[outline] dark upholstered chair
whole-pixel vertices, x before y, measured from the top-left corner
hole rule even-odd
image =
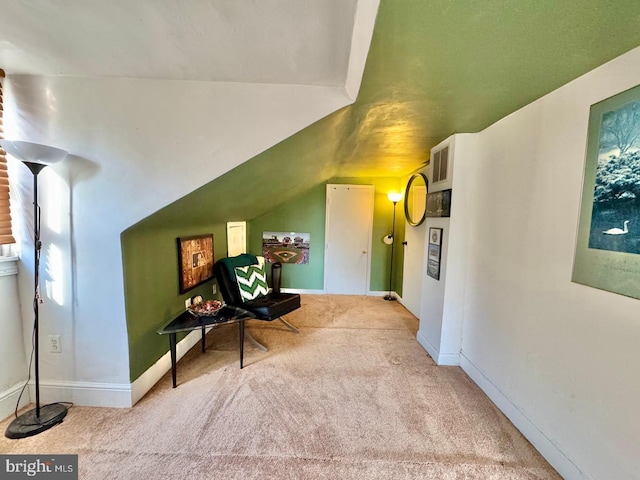
[[[271,269],[271,290],[268,294],[255,299],[243,302],[236,279],[235,268],[258,264],[257,256],[248,254],[242,254],[235,257],[228,257],[218,260],[214,265],[214,273],[223,299],[229,305],[245,309],[253,313],[257,319],[266,321],[279,320],[288,328],[294,332],[299,333],[295,327],[281,317],[299,308],[301,304],[299,294],[284,293],[280,292],[281,268],[281,263],[273,263]],[[266,348],[256,342],[249,334],[247,338],[266,352]]]

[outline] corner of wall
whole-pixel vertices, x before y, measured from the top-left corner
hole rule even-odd
[[[348,67],[344,90],[346,95],[352,103],[356,101],[360,87],[369,50],[380,0],[358,0],[356,7]]]
[[[130,406],[134,405],[159,381],[171,368],[171,361],[170,352],[168,352],[163,356],[150,367],[131,384],[130,397]],[[200,330],[195,330],[190,333],[176,345],[176,363],[194,346],[201,340],[201,334]],[[211,328],[206,329],[207,334]]]
[[[430,342],[425,334],[424,330],[419,329],[417,333],[417,337],[416,338],[418,342],[427,352],[437,364],[437,360],[439,357],[439,348]]]

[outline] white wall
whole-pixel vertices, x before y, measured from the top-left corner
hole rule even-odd
[[[433,193],[452,188],[451,216],[442,218],[426,218],[425,225],[424,251],[422,269],[422,298],[420,312],[420,324],[417,339],[438,365],[459,365],[464,315],[464,300],[466,286],[468,205],[470,201],[467,186],[467,172],[477,150],[477,136],[469,134],[456,134],[435,147],[434,152],[445,146],[449,146],[449,155],[447,180],[430,187],[428,192]],[[430,228],[442,228],[440,274],[439,280],[426,275],[428,259],[428,237]],[[433,158],[429,170],[429,178],[432,178]]]
[[[129,226],[321,118],[351,102],[342,88],[122,79],[10,76],[6,80],[6,138],[23,139],[63,148],[72,154],[64,162],[44,170],[40,175],[44,249],[43,258],[47,288],[43,283],[42,335],[61,334],[62,353],[41,355],[42,401],[71,400],[79,404],[126,405],[130,387],[120,233]],[[19,282],[24,318],[29,318],[33,263],[31,227],[25,223],[18,228],[22,252]],[[31,173],[12,159],[14,189],[22,193],[25,221],[31,223]],[[25,322],[25,344],[29,343],[29,323]]]
[[[422,281],[425,274],[424,265],[425,244],[426,236],[426,226],[425,222],[417,226],[412,226],[405,220],[405,237],[406,245],[402,245],[403,251],[403,275],[402,296],[401,303],[413,314],[419,318],[420,314],[422,294]],[[417,173],[428,174],[428,168],[427,167],[420,169]],[[405,186],[411,177],[406,177]],[[404,211],[401,209],[400,214],[404,216]],[[407,201],[406,194],[404,201]]]
[[[590,105],[640,83],[640,47],[591,72],[504,119],[479,134],[479,151],[468,167],[468,260],[461,365],[566,478],[640,479],[640,301],[571,282],[585,155],[587,125]]]
[[[442,326],[444,321],[444,302],[448,278],[449,240],[452,236],[450,217],[434,218],[429,216],[425,220],[423,247],[423,257],[421,283],[423,292],[421,300],[419,329],[417,333],[417,339],[438,365],[457,365],[459,361],[455,358],[451,359],[441,355]],[[452,136],[434,147],[431,152],[427,176],[429,180],[429,193],[434,193],[453,187],[453,166],[455,162],[455,136]],[[442,228],[441,247],[440,274],[437,280],[427,275],[429,232],[430,228]],[[449,149],[446,180],[434,185],[433,178],[433,168],[434,164],[433,153],[445,147]],[[454,353],[454,357],[459,356],[459,351]],[[454,238],[458,235],[454,230],[453,234]]]
[[[17,267],[15,260],[0,259],[0,305],[1,309],[0,324],[2,331],[0,338],[0,365],[4,366],[0,370],[0,420],[10,415],[14,411],[21,389],[27,377],[27,363],[22,341],[22,325],[20,311],[20,305],[17,301],[18,296]],[[28,403],[30,392],[26,391],[20,404]]]

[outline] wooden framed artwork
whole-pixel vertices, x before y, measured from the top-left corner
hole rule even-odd
[[[179,281],[179,290],[181,294],[186,292],[203,283],[213,278],[214,250],[213,234],[205,234],[194,236],[177,238]]]
[[[590,111],[581,208],[572,278],[573,282],[640,299],[640,85],[592,105]]]
[[[439,281],[440,274],[441,252],[443,228],[435,228],[431,227],[429,230],[428,251],[427,270],[427,275]]]

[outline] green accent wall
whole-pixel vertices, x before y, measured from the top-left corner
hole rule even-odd
[[[247,244],[249,253],[262,254],[262,231],[292,231],[309,232],[311,236],[310,261],[308,265],[283,265],[282,287],[286,288],[320,290],[324,288],[324,244],[326,203],[326,182],[322,183],[285,202],[268,212],[251,220],[230,217],[223,222],[201,221],[190,224],[178,220],[162,225],[155,217],[167,215],[166,208],[125,231],[121,236],[123,259],[125,298],[129,344],[131,382],[135,380],[168,351],[168,337],[157,335],[157,330],[183,311],[185,299],[197,294],[207,298],[221,298],[212,294],[212,280],[184,294],[179,294],[176,238],[207,233],[214,234],[214,256],[216,260],[227,256],[226,221],[247,220],[248,232]],[[387,199],[387,193],[404,191],[401,178],[333,178],[328,183],[374,185],[375,189],[370,291],[386,291],[389,285],[390,247],[382,242],[382,237],[390,232],[394,205]],[[396,247],[394,253],[393,290],[402,295],[402,249],[398,245],[404,235],[403,203],[399,201],[396,212]],[[201,208],[211,211],[220,211],[224,208],[217,195],[196,192],[178,201],[182,209]]]
[[[312,188],[306,192],[286,202],[275,209],[248,222],[248,233],[247,246],[250,253],[258,254],[262,253],[262,232],[270,231],[309,232],[310,237],[309,265],[293,265],[283,264],[282,275],[282,288],[289,288],[318,290],[323,289],[324,262],[325,206],[325,187],[323,183]]]
[[[160,336],[155,332],[185,310],[185,300],[195,295],[201,295],[205,298],[215,298],[212,294],[212,280],[184,294],[179,294],[177,246],[176,238],[212,232],[214,236],[214,250],[215,258],[226,257],[226,224],[213,224],[188,227],[174,227],[170,225],[162,228],[148,228],[143,225],[126,231],[121,236],[124,272],[125,303],[129,341],[130,371],[131,381],[135,380],[165,354],[169,349],[168,336]],[[180,335],[177,340],[183,339],[184,335]]]
[[[308,265],[283,265],[282,288],[322,290],[324,286],[324,250],[326,207],[326,184],[344,184],[373,185],[375,190],[372,241],[372,257],[370,287],[370,291],[388,291],[391,247],[383,243],[382,238],[390,232],[393,215],[393,204],[387,199],[387,193],[405,191],[400,178],[333,178],[288,201],[269,212],[249,222],[249,231],[248,248],[253,253],[262,251],[262,231],[281,231],[310,232],[310,259]],[[393,290],[402,295],[402,249],[399,243],[404,237],[404,225],[403,203],[399,202],[396,208],[396,237],[399,241],[394,248],[394,267],[392,283]]]

